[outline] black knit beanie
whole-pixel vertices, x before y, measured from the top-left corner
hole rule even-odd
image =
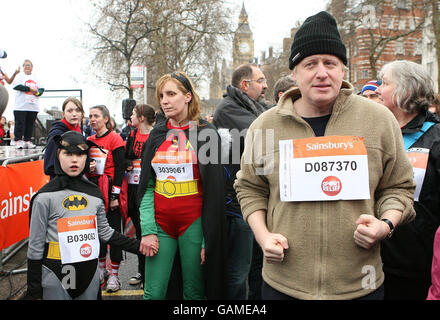
[[[323,11],[315,15],[307,18],[295,34],[293,43],[291,47],[291,54],[289,60],[289,69],[293,69],[301,60],[309,56],[317,54],[330,54],[339,57],[345,65],[347,64],[346,49],[338,31],[335,18],[327,12]]]

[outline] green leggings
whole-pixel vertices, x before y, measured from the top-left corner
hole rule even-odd
[[[144,296],[144,300],[164,300],[166,296],[169,279],[177,249],[179,248],[182,273],[183,283],[183,299],[188,300],[197,300],[204,299],[204,290],[202,269],[200,253],[201,251],[203,238],[201,218],[197,218],[188,228],[177,240],[169,236],[157,225],[158,230],[159,248],[158,253],[152,257],[146,257],[145,262],[145,273]]]

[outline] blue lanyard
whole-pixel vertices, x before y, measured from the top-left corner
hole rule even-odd
[[[405,150],[408,150],[424,133],[429,130],[429,128],[435,124],[434,122],[427,122],[429,121],[425,122],[424,123],[420,131],[413,133],[407,134],[403,134],[404,144]]]

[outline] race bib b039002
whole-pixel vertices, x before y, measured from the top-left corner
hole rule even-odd
[[[98,258],[100,245],[98,236],[96,220],[96,216],[92,215],[88,216],[69,217],[58,219],[57,224],[61,259],[63,264],[72,263],[90,260]]]
[[[327,136],[303,139],[279,140],[280,154],[279,180],[280,184],[280,195],[281,201],[316,201],[349,200],[370,199],[368,163],[367,154],[363,138],[355,136]]]

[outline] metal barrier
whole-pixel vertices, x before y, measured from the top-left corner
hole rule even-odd
[[[24,162],[29,160],[31,161],[36,160],[40,160],[43,158],[44,154],[45,153],[39,153],[35,154],[19,157],[10,158],[3,161],[2,165],[5,167],[9,164],[11,163],[15,163]]]
[[[17,253],[24,246],[28,243],[28,238],[25,239],[20,241],[14,244],[7,248],[0,250],[0,273],[4,272],[3,265]],[[44,157],[44,153],[37,153],[29,155],[20,157],[9,158],[3,161],[2,166],[6,168],[8,164],[17,163],[29,161],[40,160]],[[27,268],[23,269],[7,271],[13,274],[27,272]]]
[[[13,245],[5,249],[0,252],[0,274],[3,270],[3,265],[10,259],[25,246],[28,242],[28,238],[16,243]],[[27,268],[22,269],[8,271],[13,274],[14,274],[27,272]],[[5,255],[5,257],[2,256]]]

